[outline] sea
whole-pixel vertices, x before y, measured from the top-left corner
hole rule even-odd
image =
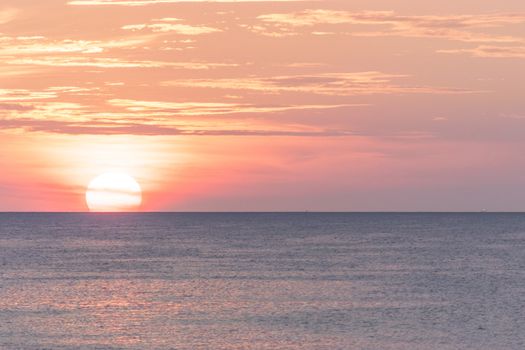
[[[397,349],[410,350],[472,349],[478,350],[525,349],[525,214],[514,213],[303,213],[6,213],[0,214],[0,349],[12,350],[132,350],[258,349],[277,350]]]

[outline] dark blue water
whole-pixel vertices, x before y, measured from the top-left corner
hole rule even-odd
[[[525,214],[345,214],[287,213],[283,214],[0,214],[0,349],[379,349],[525,349]]]

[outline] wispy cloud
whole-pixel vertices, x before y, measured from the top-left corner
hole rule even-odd
[[[143,60],[131,60],[120,58],[107,58],[69,56],[65,57],[49,56],[47,57],[7,59],[3,63],[14,65],[25,65],[59,67],[84,67],[107,68],[171,68],[197,70],[203,70],[221,67],[234,67],[238,64],[228,63],[198,62],[170,62]]]
[[[328,129],[299,124],[289,124],[281,122],[269,122],[262,119],[257,121],[244,118],[248,114],[267,114],[295,110],[328,109],[346,107],[345,105],[270,106],[227,103],[181,103],[154,101],[122,100],[109,100],[108,105],[111,112],[94,111],[92,107],[76,103],[69,103],[53,101],[47,102],[34,102],[30,104],[0,104],[0,113],[3,109],[4,114],[0,114],[0,128],[4,130],[12,129],[23,130],[27,132],[39,132],[69,134],[86,134],[109,135],[125,134],[140,135],[229,136],[346,136],[354,134],[349,131]],[[221,120],[215,119],[198,119],[202,116],[234,115],[241,113],[244,117],[240,119],[231,118]]]
[[[332,137],[349,136],[356,135],[352,131],[340,130],[328,130],[322,129],[312,130],[290,129],[200,129],[182,128],[171,126],[154,125],[111,123],[105,123],[54,121],[32,120],[17,119],[19,120],[0,120],[0,127],[3,129],[21,129],[31,132],[40,132],[79,135],[84,134],[109,135],[133,135],[156,136],[263,136],[289,136],[312,137]]]
[[[78,103],[54,101],[50,100],[51,101],[40,100],[42,101],[28,101],[24,103],[10,103],[6,105],[10,108],[2,108],[0,103],[0,110],[4,112],[0,114],[2,122],[19,120],[50,121],[67,121],[71,122],[88,121],[94,120],[89,115],[89,107],[83,105]]]
[[[210,2],[226,3],[261,2],[293,2],[306,1],[304,0],[73,0],[68,2],[69,5],[92,6],[114,5],[125,6],[142,6],[160,4],[187,3]]]
[[[24,89],[0,89],[0,101],[5,102],[14,102],[38,100],[48,99],[57,97],[56,92],[52,91],[35,91]]]
[[[172,86],[234,90],[250,90],[273,94],[288,92],[341,96],[376,94],[404,94],[411,93],[434,94],[453,94],[478,92],[468,89],[463,89],[443,87],[421,86],[414,86],[395,83],[394,80],[409,77],[405,75],[391,74],[371,71],[370,72],[332,73],[325,73],[306,75],[299,75],[268,77],[258,77],[227,79],[198,79],[180,80],[164,82],[163,85]]]
[[[258,17],[262,24],[249,27],[255,32],[272,36],[286,36],[304,33],[300,28],[312,28],[309,33],[322,33],[329,34],[333,32],[315,30],[316,26],[329,25],[349,25],[340,27],[332,33],[341,33],[359,36],[382,36],[429,37],[468,42],[519,42],[524,40],[523,36],[503,35],[482,32],[474,29],[502,27],[513,24],[520,24],[525,23],[525,13],[513,13],[507,14],[503,13],[471,15],[400,15],[392,11],[366,11],[360,12],[327,10],[323,9],[314,9],[288,13],[278,13],[262,15]],[[367,30],[367,26],[375,29]]]
[[[107,102],[114,106],[123,107],[129,111],[137,112],[156,111],[160,111],[168,113],[172,115],[187,116],[197,116],[222,115],[244,113],[272,113],[296,110],[328,109],[355,106],[351,104],[323,105],[284,105],[278,106],[235,103],[223,103],[185,102],[181,103],[160,101],[146,101],[122,99],[113,99]]]
[[[0,55],[40,54],[61,53],[83,53],[87,54],[92,53],[99,53],[105,50],[104,49],[99,42],[85,41],[65,40],[57,42],[43,43],[44,37],[32,37],[30,38],[9,38],[12,40],[6,40],[6,37],[2,39],[3,46],[0,50]]]
[[[273,105],[242,103],[150,101],[126,99],[111,99],[104,104],[97,105],[69,102],[63,102],[65,96],[77,97],[90,88],[70,87],[50,87],[42,92],[20,91],[12,90],[6,102],[0,103],[0,128],[24,130],[30,132],[41,132],[75,134],[97,134],[174,135],[243,136],[247,135],[256,136],[270,135],[293,136],[342,136],[350,133],[329,129],[298,123],[291,124],[263,117],[286,112],[301,111],[324,110],[355,106],[350,104],[300,105]],[[56,97],[49,100],[36,98],[43,96]],[[247,116],[258,116],[254,119]]]
[[[257,18],[265,22],[281,24],[285,24],[297,27],[312,26],[319,24],[343,24],[347,23],[358,24],[369,24],[373,25],[382,24],[388,24],[398,28],[414,27],[429,28],[465,28],[502,26],[500,25],[523,23],[525,19],[525,14],[502,14],[456,15],[399,15],[393,11],[364,11],[360,12],[344,11],[339,11],[323,9],[311,9],[303,11],[288,13],[262,15]]]
[[[525,58],[525,46],[494,46],[483,45],[473,48],[462,49],[440,50],[436,51],[440,53],[459,54],[467,54],[471,55],[475,57],[494,58]]]
[[[19,36],[15,37],[3,36],[0,40],[1,45],[0,50],[0,55],[6,56],[11,55],[35,55],[58,54],[70,54],[74,53],[89,54],[101,53],[107,49],[114,48],[132,47],[145,43],[151,39],[151,37],[126,38],[126,39],[102,41],[78,40],[69,39],[59,40],[55,40],[49,39],[43,36]]]
[[[30,105],[21,104],[7,103],[0,103],[0,111],[24,111],[33,110],[34,107]]]
[[[221,31],[220,29],[206,26],[185,24],[181,23],[176,23],[182,20],[175,18],[163,18],[161,19],[153,20],[152,23],[144,24],[136,24],[126,25],[121,28],[125,30],[138,31],[148,30],[153,32],[172,33],[184,35],[197,35],[208,34]]]

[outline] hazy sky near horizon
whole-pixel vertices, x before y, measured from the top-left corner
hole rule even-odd
[[[0,211],[85,211],[84,190],[91,179],[107,171],[127,172],[143,186],[143,210],[251,211],[310,210],[337,211],[398,211],[525,210],[525,3],[521,0],[485,1],[463,0],[440,2],[405,0],[263,1],[97,0],[0,0]]]

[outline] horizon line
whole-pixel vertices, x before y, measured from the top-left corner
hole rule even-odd
[[[505,213],[524,214],[525,211],[486,211],[488,210],[470,211],[334,211],[312,210],[304,210],[302,211],[294,210],[288,211],[98,211],[100,212],[94,211],[0,211],[0,214],[292,214],[296,213],[341,214],[418,214],[430,214],[434,213],[439,214],[454,214],[499,213]]]

